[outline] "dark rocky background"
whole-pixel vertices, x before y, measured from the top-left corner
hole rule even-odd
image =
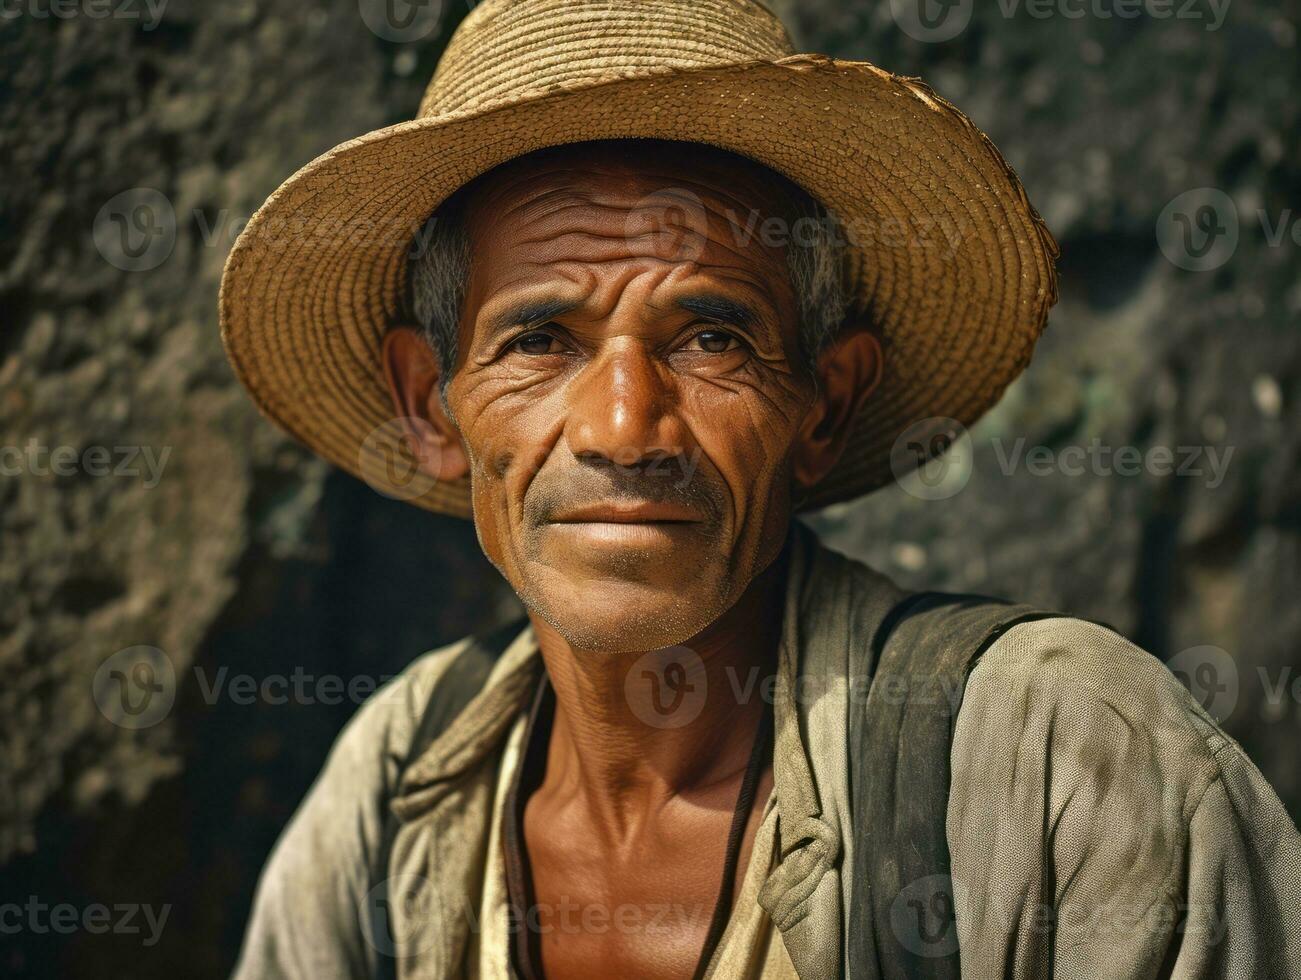
[[[146,472],[95,477],[89,464],[61,477],[38,461],[0,479],[0,902],[172,906],[161,941],[146,947],[144,934],[8,930],[0,934],[0,976],[218,978],[231,968],[259,865],[355,704],[241,702],[206,692],[220,675],[380,678],[398,671],[416,653],[508,616],[514,599],[479,552],[469,525],[420,513],[312,460],[261,420],[232,379],[217,339],[216,292],[224,256],[245,219],[288,173],[341,140],[412,115],[446,36],[466,5],[446,0],[439,27],[419,43],[392,43],[368,29],[355,0],[169,0],[154,27],[141,0],[78,0],[70,17],[49,16],[49,0],[6,3],[0,39],[0,439],[11,465],[22,447],[144,447],[169,454],[156,486]],[[1105,17],[1109,0],[1065,1],[1085,17],[1043,17],[982,0],[968,28],[943,44],[910,39],[878,0],[789,0],[779,5],[805,47],[922,76],[994,137],[1062,243],[1063,297],[1029,375],[973,434],[970,482],[945,502],[892,489],[817,518],[832,543],[910,584],[1005,594],[1107,621],[1196,677],[1208,644],[1228,652],[1239,687],[1224,719],[1296,814],[1301,813],[1301,690],[1278,697],[1276,684],[1296,682],[1301,635],[1300,414],[1301,315],[1297,1],[1231,0],[1218,30],[1210,0],[1190,5],[1203,18]],[[1028,446],[1206,447],[1233,452],[1223,483],[1193,476],[1002,473],[999,461],[1022,436]],[[164,649],[180,681],[166,717],[141,729],[112,725],[91,694],[96,672],[113,653],[140,644]],[[1217,269],[1195,272],[1166,259],[1157,221],[1172,198],[1206,186],[1227,192],[1240,218],[1239,246]],[[148,271],[129,271],[104,237],[102,207],[134,188],[159,190],[174,211],[174,246]]]

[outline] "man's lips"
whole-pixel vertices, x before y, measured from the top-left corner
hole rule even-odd
[[[565,510],[550,519],[550,523],[563,524],[595,523],[616,524],[674,524],[699,523],[702,516],[689,508],[673,504],[641,501],[613,501],[586,505]]]

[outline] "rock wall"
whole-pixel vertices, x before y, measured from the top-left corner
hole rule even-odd
[[[232,379],[216,334],[216,291],[224,256],[243,222],[287,174],[339,141],[412,115],[448,32],[465,10],[457,0],[425,6],[405,33],[380,20],[381,6],[360,2],[24,1],[6,6],[0,26],[0,137],[8,164],[0,191],[0,586],[0,877],[24,910],[24,929],[0,942],[0,971],[7,976],[218,977],[230,970],[260,863],[365,687],[337,693],[342,681],[381,681],[419,652],[509,615],[514,599],[480,553],[469,525],[419,513],[315,462],[260,419]],[[899,2],[789,0],[783,10],[805,47],[923,77],[993,135],[1062,243],[1063,297],[1029,375],[932,477],[829,512],[816,519],[832,543],[910,584],[1004,594],[1108,621],[1183,669],[1298,814],[1301,783],[1293,758],[1301,728],[1298,695],[1299,586],[1298,313],[1296,29],[1297,2],[1194,4],[1202,19],[1102,16],[1115,3],[1018,4],[939,3],[941,42]],[[169,912],[155,942],[145,921],[100,935],[85,910],[127,903]],[[1214,228],[1236,219],[1236,248],[1180,246],[1178,213],[1200,222],[1210,201]],[[287,703],[236,693],[276,675],[308,692]],[[113,669],[142,691],[162,685],[166,697],[114,704]],[[49,906],[74,908],[72,928],[51,926]],[[1134,476],[1118,460],[1123,446],[1140,454]]]

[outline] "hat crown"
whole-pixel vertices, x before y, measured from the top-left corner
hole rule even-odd
[[[485,0],[468,15],[455,32],[422,101],[419,116],[428,117],[481,109],[498,102],[518,99],[523,94],[592,84],[616,78],[753,61],[775,61],[795,53],[792,42],[780,19],[755,0]]]

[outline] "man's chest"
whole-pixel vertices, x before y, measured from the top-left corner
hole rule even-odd
[[[576,804],[540,793],[525,806],[522,833],[529,879],[522,887],[530,907],[524,908],[524,939],[532,944],[533,957],[548,978],[623,976],[681,978],[695,975],[704,955],[711,954],[741,889],[764,803],[771,788],[771,776],[766,772],[742,799],[740,780],[718,788],[708,799],[677,802],[646,818],[633,835],[619,843],[608,838]],[[738,818],[738,803],[746,807]]]

